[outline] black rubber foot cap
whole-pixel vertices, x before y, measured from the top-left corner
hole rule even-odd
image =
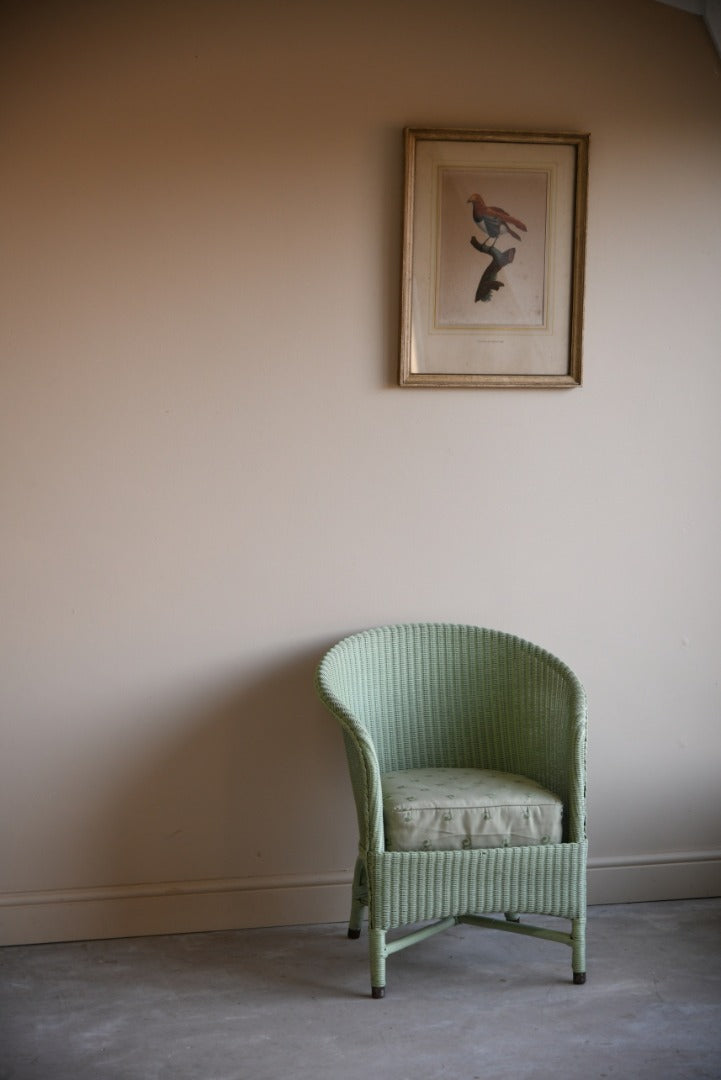
[[[576,985],[582,985],[586,983],[586,972],[581,972],[579,973],[573,973],[573,983]]]
[[[348,929],[348,933],[347,935],[349,939],[355,940],[361,937],[361,929]]]
[[[385,994],[385,987],[372,987],[372,999],[380,999],[384,998]]]

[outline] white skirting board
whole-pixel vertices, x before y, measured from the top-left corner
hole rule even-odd
[[[350,871],[336,874],[283,876],[269,878],[192,881],[111,887],[44,891],[31,893],[0,894],[0,945],[186,933],[246,928],[336,922],[347,918],[351,877]]]
[[[334,874],[281,876],[268,878],[211,880],[0,894],[0,945],[9,945],[212,931],[272,926],[344,922],[349,914],[351,871]],[[721,896],[721,851],[710,851],[589,859],[588,902],[593,905]]]
[[[588,903],[592,905],[712,897],[721,896],[721,851],[702,851],[698,852],[676,852],[604,858],[588,858]]]

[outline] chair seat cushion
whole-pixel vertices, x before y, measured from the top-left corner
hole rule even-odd
[[[423,768],[389,772],[382,776],[383,802],[387,849],[393,851],[450,850],[560,843],[562,838],[562,800],[523,775],[471,768]]]

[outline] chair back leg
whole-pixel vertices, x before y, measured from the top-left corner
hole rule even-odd
[[[368,904],[368,893],[366,869],[362,859],[358,857],[356,861],[352,889],[352,897],[351,910],[348,929],[348,937],[352,939],[360,938],[364,911]]]

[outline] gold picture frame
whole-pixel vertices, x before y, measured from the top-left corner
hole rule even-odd
[[[583,301],[588,175],[589,134],[407,128],[405,132],[405,189],[401,315],[400,385],[404,387],[565,388],[581,386]]]

